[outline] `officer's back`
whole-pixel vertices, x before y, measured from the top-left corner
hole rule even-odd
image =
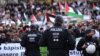
[[[28,31],[26,42],[26,46],[27,44],[26,48],[30,50],[35,49],[35,50],[39,50],[39,48],[37,47],[39,47],[38,43],[40,36],[38,35],[38,31],[33,31],[35,32],[31,31],[29,33]]]
[[[35,26],[31,26],[31,31],[27,32],[25,36],[23,36],[21,43],[22,46],[25,47],[26,50],[25,53],[26,56],[40,56],[40,52],[38,43],[40,38],[40,34],[39,33],[36,29]]]
[[[72,40],[72,37],[70,33],[69,34],[68,30],[62,27],[63,20],[61,16],[57,16],[55,22],[54,27],[53,27],[49,29],[44,32],[43,36],[40,41],[40,45],[47,46],[47,48],[48,46],[49,56],[66,56],[66,52],[68,52],[69,49],[73,50],[75,46],[75,42],[73,38]],[[67,53],[67,54],[68,54],[69,53]]]

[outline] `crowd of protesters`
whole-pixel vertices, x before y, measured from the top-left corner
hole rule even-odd
[[[44,30],[50,27],[51,27],[52,23],[47,21],[45,22],[44,23],[45,17],[47,13],[55,16],[58,15],[65,15],[64,13],[59,11],[59,2],[56,2],[54,1],[50,4],[48,4],[44,2],[39,2],[39,3],[32,1],[30,1],[26,3],[25,2],[21,2],[17,4],[7,4],[4,6],[0,6],[0,41],[3,42],[17,42],[21,41],[21,36],[22,38],[23,33],[30,30],[30,25],[28,24],[37,24],[37,30],[39,30],[42,34],[44,31]],[[99,38],[100,36],[100,2],[88,2],[90,1],[85,2],[75,1],[76,2],[72,2],[68,3],[69,6],[75,9],[79,9],[81,13],[85,16],[85,15],[89,15],[90,17],[90,19],[86,21],[80,21],[79,23],[79,21],[73,24],[70,24],[70,23],[66,25],[63,26],[65,27],[71,32],[74,37],[75,35],[75,38],[79,37],[83,37],[84,35],[84,31],[87,29],[93,29],[95,33],[94,37],[95,37]],[[34,22],[38,21],[43,22],[39,24]],[[63,6],[65,2],[60,2]],[[28,17],[28,21],[27,19]]]
[[[55,56],[65,56],[66,54],[64,49],[64,54],[62,49],[62,53],[61,51],[55,50],[58,46],[59,49],[59,47],[63,49],[62,46],[65,47],[65,45],[64,43],[67,42],[66,39],[62,39],[66,42],[64,42],[61,39],[64,38],[64,34],[66,38],[67,36],[69,39],[70,42],[66,44],[70,44],[70,48],[74,49],[75,47],[75,41],[74,43],[75,38],[78,38],[82,37],[82,38],[79,42],[77,46],[77,49],[78,51],[83,50],[83,54],[86,56],[90,56],[84,51],[85,50],[83,49],[88,47],[84,44],[86,40],[87,41],[96,41],[95,44],[96,48],[100,47],[100,43],[98,43],[97,38],[99,41],[100,37],[100,2],[82,1],[76,1],[70,2],[68,3],[64,1],[59,2],[53,1],[52,3],[48,4],[45,2],[36,2],[33,0],[31,0],[27,2],[19,2],[18,4],[10,3],[12,4],[7,4],[3,6],[0,6],[0,44],[3,43],[16,43],[21,42],[21,45],[26,48],[26,50],[25,54],[28,56],[33,55],[40,53],[39,48],[39,45],[37,43],[39,40],[35,43],[35,38],[38,34],[39,32],[40,44],[40,45],[44,45],[46,42],[46,46],[49,48],[50,54],[48,55]],[[63,23],[63,21],[60,21],[63,16],[68,16],[65,11],[60,8],[62,7],[66,7],[65,5],[66,3],[68,4],[67,7],[70,7],[74,10],[76,14],[78,14],[80,10],[80,14],[84,17],[82,17],[82,20],[76,20],[75,22],[69,23]],[[54,37],[57,34],[59,36],[59,31],[64,33],[61,33],[61,38],[59,41],[59,37],[57,40],[56,37],[53,39],[53,43],[51,43],[52,41],[50,33],[53,32],[54,32]],[[55,22],[53,22],[51,21],[49,16],[56,18]],[[68,18],[63,18],[66,19],[75,19],[72,17],[70,18],[66,17]],[[59,21],[61,23],[60,26],[64,28],[59,28]],[[60,15],[61,17],[60,19],[56,17],[56,16]],[[39,51],[38,53],[35,53],[34,49]],[[65,28],[68,29],[68,35],[67,34],[67,29],[65,32]],[[55,25],[56,26],[58,27],[57,29],[59,30],[54,30],[56,29]],[[50,28],[54,25],[54,29]],[[50,29],[49,31],[45,31],[46,29]],[[71,37],[75,37],[71,41]],[[63,31],[58,29],[64,29]],[[27,40],[28,36],[30,38]],[[29,40],[31,42],[26,42]],[[33,45],[33,41],[34,43],[36,45]],[[96,55],[96,51],[94,55],[94,56]],[[52,52],[52,48],[54,49]],[[68,36],[70,35],[70,37],[69,38]],[[40,39],[44,38],[43,39],[43,40]],[[60,40],[62,41],[60,42],[59,42]],[[33,52],[30,51],[34,50],[33,51]],[[33,27],[31,26],[34,25]],[[32,37],[35,36],[34,38]],[[24,40],[22,39],[25,38]],[[57,23],[58,25],[56,25]],[[46,36],[46,40],[45,38]],[[92,54],[91,56],[93,56]],[[52,19],[53,21],[53,18]],[[58,33],[55,33],[56,32]],[[27,52],[28,51],[30,52]]]

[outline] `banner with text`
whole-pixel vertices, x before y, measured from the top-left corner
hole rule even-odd
[[[21,46],[19,43],[8,43],[6,44],[1,44],[0,49],[0,56],[23,56],[23,55],[25,51],[26,50],[22,47]]]
[[[0,45],[0,56],[23,56],[23,55],[25,51],[26,50],[22,47],[21,47],[20,43],[5,43],[4,45],[4,43]],[[81,56],[81,53],[75,49],[76,50],[70,50],[69,52],[69,56]],[[77,42],[76,44],[78,43],[79,39],[76,39],[76,43]]]

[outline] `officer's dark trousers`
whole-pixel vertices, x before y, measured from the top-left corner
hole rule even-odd
[[[27,51],[26,56],[41,56],[40,53],[40,51]]]
[[[48,55],[49,56],[66,56],[66,51],[64,50],[49,50]]]

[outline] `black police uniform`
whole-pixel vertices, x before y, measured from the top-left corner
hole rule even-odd
[[[75,42],[71,35],[68,31],[68,30],[62,27],[61,24],[55,24],[55,26],[51,28],[46,30],[43,35],[43,36],[40,40],[40,45],[43,46],[47,46],[48,50],[48,56],[64,56],[68,56],[69,49],[73,50],[75,46]],[[67,51],[67,55],[66,54]],[[59,21],[59,20],[58,19],[58,21]]]
[[[93,36],[85,36],[85,38],[82,38],[79,42],[77,46],[77,50],[80,51],[84,51],[82,52],[83,56],[96,56],[97,54],[97,50],[99,50],[99,43],[97,39],[92,37]],[[85,44],[87,46],[91,44],[95,44],[96,48],[96,52],[92,54],[90,54],[86,52],[86,48],[82,48],[82,46]],[[89,32],[92,30],[87,30]]]
[[[98,43],[96,39],[90,38],[92,39],[88,38],[83,38],[85,39],[81,39],[78,44],[77,47],[78,52],[79,51],[83,51],[82,55],[83,53],[83,56],[96,56],[96,52],[92,54],[87,53],[85,49],[86,48],[81,48],[84,44],[89,45],[87,44],[96,43],[96,47],[98,51],[99,46],[98,48]]]
[[[34,30],[27,32],[25,36],[24,35],[21,42],[21,46],[25,47],[26,50],[25,53],[26,56],[40,56],[40,51],[39,47],[38,42],[41,36],[40,35],[38,31],[36,30],[32,31]]]

